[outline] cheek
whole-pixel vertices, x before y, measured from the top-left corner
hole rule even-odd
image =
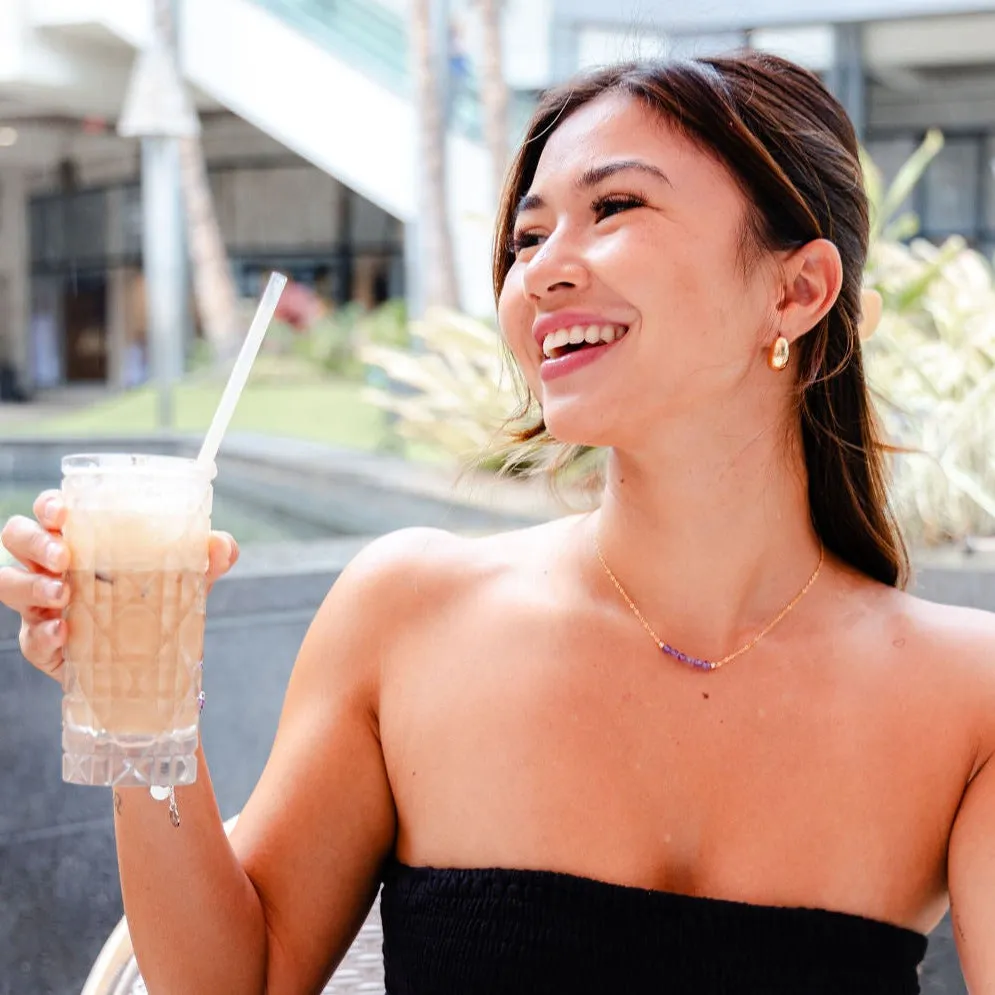
[[[535,344],[532,337],[532,326],[535,310],[524,295],[521,274],[513,268],[506,279],[498,303],[498,320],[502,335],[524,373],[531,379],[531,368],[535,363]]]
[[[725,246],[675,234],[663,244],[659,241],[645,240],[625,254],[627,263],[620,270],[620,277],[632,291],[634,301],[644,313],[659,316],[674,326],[696,331],[696,337],[726,334],[741,304],[743,291],[733,262],[727,261]]]

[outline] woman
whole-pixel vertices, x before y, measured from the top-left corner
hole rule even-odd
[[[914,993],[926,938],[952,899],[962,966],[972,992],[995,992],[995,626],[986,614],[920,602],[902,592],[907,555],[887,508],[857,336],[868,221],[854,130],[815,76],[775,57],[751,56],[615,68],[576,81],[544,98],[512,170],[500,218],[494,268],[501,328],[544,418],[524,438],[605,447],[609,453],[601,509],[512,534],[475,539],[411,529],[377,540],[348,567],[321,608],[299,653],[271,757],[231,839],[226,840],[208,776],[177,792],[184,825],[177,831],[145,791],[115,794],[117,840],[126,912],[150,992],[316,993],[347,949],[382,882],[387,988],[391,995],[647,992]],[[57,617],[67,595],[45,585],[68,566],[57,496],[39,499],[39,525],[12,520],[3,541],[32,572],[0,576],[2,599],[25,615],[22,645],[30,662],[57,677],[66,630]],[[230,567],[234,543],[214,537],[211,578]]]

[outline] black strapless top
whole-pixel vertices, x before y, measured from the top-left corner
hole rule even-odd
[[[918,967],[926,951],[927,939],[917,932],[863,917],[824,910],[765,906],[627,887],[561,873],[517,870],[412,868],[392,861],[385,869],[381,901],[386,995],[753,995],[912,995],[919,992]]]

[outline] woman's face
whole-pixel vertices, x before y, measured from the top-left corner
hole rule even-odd
[[[516,258],[500,294],[499,319],[505,337],[543,409],[546,425],[554,437],[567,442],[618,446],[638,444],[665,423],[726,405],[755,382],[758,394],[769,389],[773,375],[765,363],[767,347],[776,333],[776,282],[770,260],[744,268],[742,236],[748,204],[729,171],[634,98],[614,92],[584,105],[567,118],[548,139],[528,194],[521,202],[514,230]],[[576,344],[583,328],[584,345]]]

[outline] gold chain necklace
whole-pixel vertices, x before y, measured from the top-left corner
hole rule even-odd
[[[738,649],[717,661],[707,661],[684,653],[669,645],[658,636],[618,580],[606,562],[597,536],[595,536],[595,544],[598,558],[608,577],[646,631],[652,638],[662,652],[682,662],[702,670],[715,670],[750,650],[776,626],[798,603],[808,592],[815,582],[822,568],[825,557],[825,547],[820,543],[820,554],[818,563],[813,573],[795,597],[756,635],[747,643]]]

